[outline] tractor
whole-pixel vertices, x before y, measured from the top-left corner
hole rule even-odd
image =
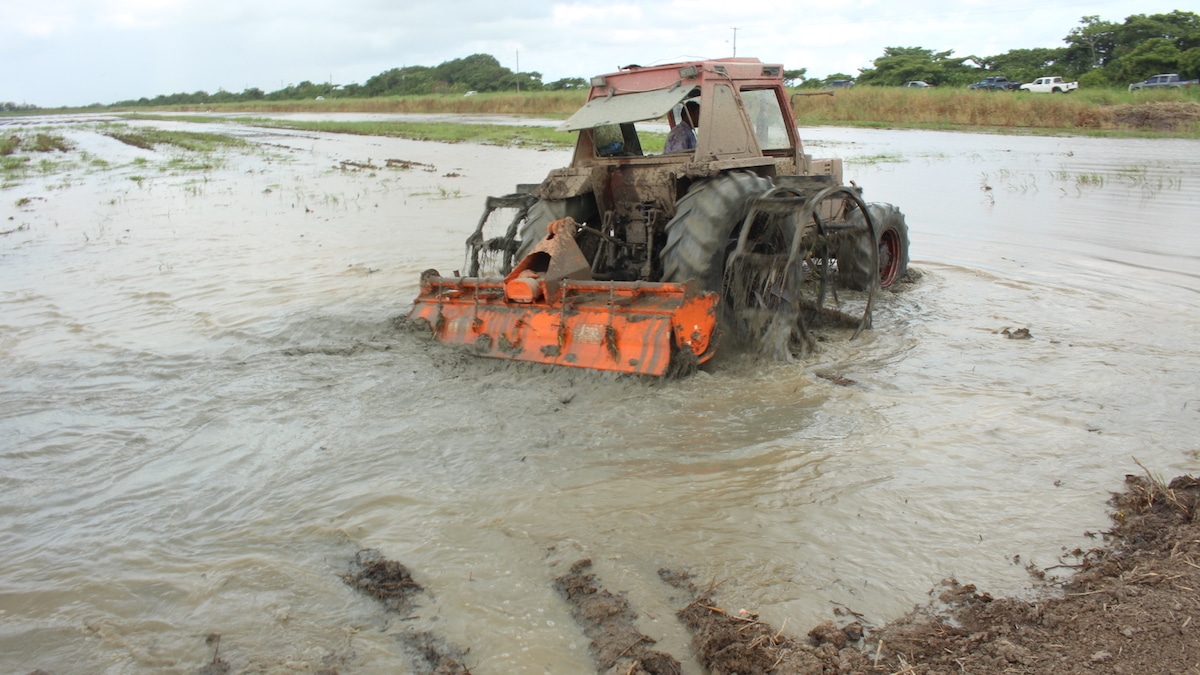
[[[728,58],[646,67],[630,66],[593,78],[587,102],[559,128],[578,133],[571,165],[551,171],[539,185],[520,185],[513,194],[488,198],[476,229],[467,239],[466,275],[446,277],[427,269],[410,315],[443,342],[468,346],[479,355],[650,375],[689,373],[714,355],[718,342],[752,347],[770,358],[789,359],[817,348],[819,324],[844,329],[852,339],[871,324],[871,308],[878,290],[891,287],[907,272],[909,239],[904,215],[890,204],[864,202],[859,186],[843,184],[841,159],[814,159],[803,150],[781,66],[749,58]],[[666,153],[663,130],[695,135],[688,149]],[[499,211],[512,213],[511,219],[497,219]]]

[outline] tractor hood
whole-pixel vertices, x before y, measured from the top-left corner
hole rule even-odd
[[[640,121],[662,117],[674,107],[698,90],[691,86],[677,86],[670,89],[650,91],[600,97],[591,100],[557,129],[561,131],[576,131],[608,125]]]

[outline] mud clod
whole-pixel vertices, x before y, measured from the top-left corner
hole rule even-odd
[[[391,612],[406,613],[414,606],[415,596],[423,591],[423,587],[414,580],[408,568],[399,562],[385,558],[380,551],[373,549],[362,549],[356,554],[353,562],[354,572],[339,575],[348,585],[377,599]],[[463,650],[447,643],[435,634],[426,631],[408,630],[397,636],[412,661],[413,671],[416,675],[470,675],[470,670],[464,663],[468,650]]]
[[[591,641],[590,646],[599,672],[615,675],[679,675],[682,671],[680,663],[672,656],[648,648],[656,641],[637,630],[635,623],[636,617],[627,600],[598,586],[596,576],[585,571],[593,565],[590,559],[583,559],[573,565],[568,573],[555,579],[554,586],[572,606],[571,614]]]
[[[470,670],[465,664],[466,652],[447,644],[441,639],[429,632],[416,632],[403,636],[402,640],[413,659],[415,672],[425,675],[470,675]]]
[[[371,549],[365,549],[356,554],[354,562],[357,571],[339,575],[348,585],[381,601],[391,612],[406,612],[412,606],[412,596],[424,589],[413,579],[410,572],[401,562],[385,559],[379,551]]]

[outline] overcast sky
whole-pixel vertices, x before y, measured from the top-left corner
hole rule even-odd
[[[991,56],[1016,48],[1056,47],[1085,14],[1119,22],[1129,15],[1162,13],[1184,8],[1175,0],[1014,0],[1007,2],[976,0],[851,0],[812,2],[739,2],[735,0],[439,0],[0,0],[0,100],[50,107],[105,103],[180,92],[257,89],[269,92],[303,81],[362,84],[374,74],[405,65],[431,66],[475,53],[489,53],[510,69],[541,72],[544,83],[565,77],[587,77],[633,63],[645,65],[691,59],[729,56],[735,53],[806,70],[811,78],[838,72],[856,74],[889,46],[920,47],[963,55]]]

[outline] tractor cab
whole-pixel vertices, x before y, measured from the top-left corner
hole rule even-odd
[[[558,129],[580,132],[573,164],[577,167],[654,157],[659,162],[682,164],[735,162],[743,168],[756,167],[765,175],[794,172],[798,162],[803,165],[802,150],[780,75],[781,66],[763,64],[755,59],[734,59],[723,61],[705,61],[649,68],[632,66],[615,73],[594,78],[588,102]],[[692,100],[700,104],[696,146],[691,153],[663,153],[664,134],[680,123],[682,107]],[[787,166],[775,167],[781,159]]]

